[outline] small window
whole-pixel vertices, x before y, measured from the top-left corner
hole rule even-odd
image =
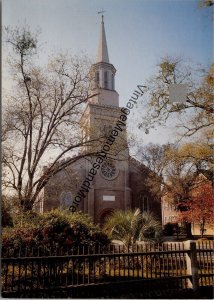
[[[143,198],[143,211],[149,211],[149,203],[148,198],[149,197],[145,196]]]
[[[97,71],[96,74],[96,82],[99,86],[99,80],[100,82],[99,75],[99,71]]]
[[[142,212],[147,211],[149,211],[149,200],[147,196],[143,196],[141,193],[139,196],[139,208],[140,208]]]
[[[113,128],[112,125],[104,125],[103,127],[103,131],[106,136],[109,136],[110,135]]]
[[[106,70],[104,73],[104,88],[108,89],[108,73]]]
[[[112,73],[112,90],[116,89],[115,88],[114,79],[114,75]]]

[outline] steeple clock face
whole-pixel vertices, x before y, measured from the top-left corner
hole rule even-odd
[[[108,180],[112,180],[116,178],[117,177],[119,173],[119,169],[116,166],[115,162],[111,161],[112,160],[108,160],[104,162],[103,163],[101,167],[101,176],[106,179]]]

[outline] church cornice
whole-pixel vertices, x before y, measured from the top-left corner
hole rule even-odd
[[[90,106],[93,106],[99,108],[104,108],[111,109],[112,111],[112,109],[116,111],[121,111],[121,109],[122,108],[111,105],[109,105],[99,104],[89,103]]]
[[[80,123],[81,122],[88,117],[89,113],[95,113],[101,116],[102,115],[104,115],[109,117],[113,117],[117,116],[121,114],[121,109],[120,107],[116,107],[111,105],[107,105],[99,104],[88,103],[80,119]],[[105,110],[105,112],[110,112],[108,113],[102,114],[102,111]]]
[[[92,64],[91,69],[92,70],[99,69],[97,68],[102,67],[106,69],[110,68],[113,72],[114,74],[116,73],[116,69],[113,65],[113,64],[108,63],[104,62],[100,62]]]

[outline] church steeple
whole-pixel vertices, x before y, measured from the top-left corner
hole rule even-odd
[[[104,23],[104,18],[102,14],[101,27],[99,42],[98,51],[96,59],[96,63],[91,66],[90,70],[91,86],[90,91],[91,89],[91,94],[98,94],[91,98],[90,102],[95,104],[115,106],[119,107],[119,96],[115,89],[115,76],[116,70],[114,66],[109,62],[109,59],[106,39]]]
[[[105,32],[104,21],[104,17],[102,14],[101,29],[100,34],[99,45],[97,54],[96,63],[102,62],[109,63],[109,59],[107,45]]]

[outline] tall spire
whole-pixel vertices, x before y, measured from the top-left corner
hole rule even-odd
[[[101,30],[100,34],[99,45],[96,61],[97,62],[91,65],[90,72],[90,76],[91,80],[90,85],[90,90],[91,94],[97,94],[92,97],[88,102],[101,105],[108,105],[118,107],[119,105],[119,96],[115,89],[115,78],[116,70],[114,66],[109,62],[108,52],[106,40],[103,16],[104,11],[103,10],[97,13],[102,14],[101,25]]]
[[[109,63],[108,51],[107,46],[106,38],[104,24],[104,17],[102,13],[102,15],[101,28],[99,41],[99,45],[97,54],[96,63],[102,62]]]

